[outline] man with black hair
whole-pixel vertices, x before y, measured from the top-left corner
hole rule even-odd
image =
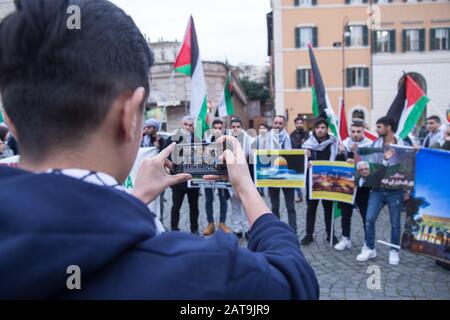
[[[434,115],[427,118],[427,129],[428,133],[425,138],[423,142],[423,147],[430,148],[437,148],[437,149],[441,148],[445,141],[444,136],[445,126],[442,126],[441,119],[437,116]]]
[[[305,130],[303,126],[303,121],[302,117],[299,116],[293,120],[296,128],[291,134],[290,137],[291,141],[292,149],[302,149],[302,145],[304,141],[308,138],[307,132]],[[302,190],[301,188],[297,188],[296,191],[297,195],[296,202],[301,202],[303,201],[303,197]]]
[[[329,127],[328,122],[324,119],[320,118],[315,122],[313,134],[303,145],[303,148],[307,150],[309,161],[315,161],[319,160],[328,161],[332,161],[336,160],[338,144],[337,139],[333,136],[328,134]],[[333,201],[321,200],[314,200],[309,199],[309,178],[310,170],[308,170],[306,181],[307,205],[306,228],[306,236],[302,239],[301,244],[305,246],[313,242],[314,238],[313,236],[314,232],[317,208],[320,201],[322,201],[322,205],[324,210],[324,218],[328,243],[331,239]],[[336,245],[338,242],[337,238],[333,234],[333,245]]]
[[[351,163],[355,162],[354,152],[359,148],[365,147],[369,147],[372,145],[372,141],[365,136],[364,131],[364,121],[355,119],[352,122],[350,129],[350,136],[345,139],[339,146],[339,150],[336,161],[346,161]],[[340,202],[338,204],[342,212],[342,217],[341,221],[342,225],[342,237],[338,244],[336,244],[334,248],[339,251],[351,248],[352,244],[350,239],[351,223],[352,216],[354,205]],[[358,207],[361,216],[363,221],[363,227],[365,224],[368,200],[370,192],[370,189],[362,185],[357,184],[357,191],[355,197],[355,203]],[[359,172],[370,169],[368,163],[358,163],[357,168]]]
[[[211,239],[175,232],[157,234],[154,217],[146,206],[168,187],[192,178],[189,174],[169,175],[167,170],[171,165],[167,158],[175,148],[174,142],[154,158],[144,160],[136,179],[133,194],[126,193],[121,185],[126,179],[135,161],[141,138],[145,102],[149,94],[149,70],[153,62],[151,49],[131,18],[116,6],[105,0],[75,0],[82,13],[82,29],[72,31],[66,27],[68,0],[20,0],[17,9],[0,23],[0,90],[3,100],[6,122],[21,146],[20,169],[0,166],[0,299],[252,299],[317,299],[319,295],[317,279],[300,250],[295,234],[272,214],[261,198],[252,181],[239,144],[233,136],[220,138],[219,143],[233,143],[233,152],[227,150],[224,154],[228,168],[228,176],[245,209],[251,229],[249,248],[240,248],[235,237],[218,232]]]
[[[379,188],[374,188],[370,191],[365,228],[365,238],[366,246],[363,247],[361,253],[355,258],[359,261],[366,261],[370,259],[374,259],[377,255],[375,247],[375,224],[378,216],[384,206],[388,204],[391,226],[391,244],[400,246],[400,237],[401,233],[400,216],[403,204],[404,194],[403,190],[394,190]],[[395,135],[394,130],[396,126],[395,122],[391,117],[384,116],[377,121],[377,133],[379,137],[371,146],[375,148],[385,148],[386,150],[384,154],[383,166],[388,167],[398,161],[394,155],[391,148],[386,148],[391,145],[397,145],[404,146],[405,142],[400,137]],[[399,254],[397,249],[391,248],[388,262],[392,265],[399,265]]]

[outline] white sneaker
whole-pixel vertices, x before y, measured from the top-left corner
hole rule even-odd
[[[389,264],[394,265],[399,265],[400,260],[398,251],[394,250],[390,250],[389,257]]]
[[[367,261],[370,259],[374,259],[376,256],[376,249],[373,249],[373,250],[369,248],[365,249],[363,247],[363,249],[359,255],[357,256],[356,260],[362,262]]]
[[[361,251],[362,252],[369,250],[369,248],[366,244],[365,241]]]
[[[338,243],[333,247],[338,251],[344,251],[346,249],[350,249],[352,245],[351,240],[343,236],[339,243]]]

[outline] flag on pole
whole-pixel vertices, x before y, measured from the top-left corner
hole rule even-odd
[[[338,129],[337,118],[332,108],[329,98],[325,89],[319,69],[313,52],[311,43],[308,44],[311,66],[312,93],[312,107],[314,116],[322,118],[327,119],[330,128],[333,134],[337,137],[338,135]]]
[[[427,105],[430,100],[419,86],[409,75],[405,75],[404,80],[399,89],[398,93],[387,114],[387,116],[393,119],[397,124],[396,133],[404,140],[414,128],[425,110]]]
[[[208,110],[207,105],[206,88],[206,84],[204,76],[202,61],[200,55],[194,21],[192,15],[189,20],[183,43],[178,53],[174,66],[174,71],[191,77],[191,90],[190,115],[196,120],[195,127],[195,133],[196,137],[201,139],[208,126],[206,120]]]
[[[227,76],[223,92],[218,106],[219,116],[221,117],[230,116],[234,114],[234,105],[233,98],[234,92],[233,94],[232,77],[231,72],[229,72]]]
[[[3,123],[4,121],[3,114],[1,110],[0,112],[0,123]]]
[[[341,142],[348,138],[349,136],[349,132],[348,123],[346,117],[345,106],[344,101],[342,97],[340,97],[340,109],[339,116],[340,114],[339,121],[339,134],[340,140]]]

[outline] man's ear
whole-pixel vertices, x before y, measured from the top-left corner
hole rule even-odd
[[[124,102],[123,111],[121,120],[124,134],[124,138],[126,142],[130,142],[134,140],[137,135],[135,131],[139,131],[139,134],[142,130],[142,119],[143,115],[141,113],[143,112],[142,107],[143,101],[145,98],[145,89],[142,87],[138,87]]]
[[[19,141],[19,139],[17,135],[17,131],[15,126],[11,120],[6,112],[3,113],[4,120],[9,129],[16,140]]]

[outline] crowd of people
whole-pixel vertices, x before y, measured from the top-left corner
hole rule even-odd
[[[294,118],[295,130],[289,135],[286,130],[287,121],[285,116],[279,115],[273,118],[271,126],[263,122],[259,127],[258,134],[253,136],[244,130],[242,121],[236,117],[231,117],[229,129],[226,130],[224,121],[216,118],[212,123],[212,130],[206,133],[203,142],[210,143],[224,135],[231,135],[239,140],[249,163],[256,149],[276,150],[305,149],[309,161],[323,160],[328,161],[344,161],[355,164],[360,177],[358,182],[354,205],[345,203],[337,203],[342,213],[341,228],[342,232],[339,240],[332,228],[333,202],[326,200],[313,200],[309,198],[309,180],[307,175],[305,192],[306,196],[305,234],[300,243],[305,247],[314,241],[315,223],[319,202],[322,203],[327,241],[332,243],[336,250],[343,251],[352,247],[351,234],[351,222],[353,211],[357,209],[361,216],[365,240],[360,254],[355,258],[359,261],[366,261],[376,257],[375,240],[375,224],[383,206],[388,205],[391,227],[391,244],[394,245],[389,254],[389,264],[398,265],[400,260],[399,250],[395,247],[400,245],[401,229],[400,220],[403,203],[409,193],[401,190],[380,189],[367,187],[374,184],[369,175],[370,168],[368,162],[355,163],[355,151],[362,147],[372,147],[376,148],[392,145],[423,147],[450,150],[450,126],[443,125],[441,119],[434,115],[427,118],[427,134],[422,137],[420,146],[414,143],[410,139],[404,140],[395,134],[396,122],[387,117],[382,117],[376,122],[378,139],[373,141],[365,136],[366,125],[362,119],[353,118],[349,130],[349,137],[342,141],[330,133],[328,122],[324,119],[317,119],[313,125],[313,130],[309,131],[301,117]],[[227,233],[234,232],[239,238],[246,237],[249,229],[240,202],[231,189],[215,189],[211,187],[205,189],[205,206],[208,224],[202,235],[209,236],[220,229]],[[301,188],[267,188],[273,214],[280,218],[280,193],[283,192],[289,227],[298,235],[297,211],[294,202],[303,202],[303,192]],[[178,224],[182,199],[179,195],[179,187],[188,194],[191,229],[192,233],[198,234],[199,189],[190,189],[185,185],[173,187],[172,231],[178,231]],[[187,115],[182,121],[181,136],[188,134],[194,139],[194,119]],[[220,220],[218,226],[214,225],[213,202],[218,195],[220,206]],[[230,226],[225,225],[229,199],[231,203],[231,213]],[[388,167],[392,153],[386,150],[383,165]],[[160,127],[156,119],[150,119],[145,123],[157,123],[153,128]],[[149,129],[145,128],[143,141],[147,140]],[[249,171],[253,178],[253,165],[249,164]],[[259,188],[259,193],[264,196],[264,188]]]

